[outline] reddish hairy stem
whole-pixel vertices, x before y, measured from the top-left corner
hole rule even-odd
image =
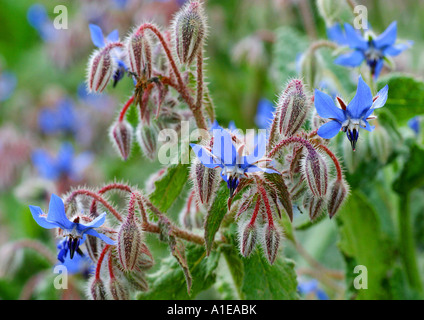
[[[266,209],[268,219],[268,223],[271,228],[274,225],[273,220],[271,208],[269,202],[267,198],[266,192],[261,183],[258,183],[258,189],[262,196],[262,198],[264,201],[264,202]]]
[[[125,104],[123,108],[120,113],[119,118],[119,122],[122,122],[124,119],[126,113],[133,102],[134,100],[134,95],[129,98],[129,99]]]
[[[102,263],[107,252],[110,248],[110,245],[106,245],[101,253],[97,262],[95,273],[95,278],[96,280],[100,279],[100,275],[101,267]]]
[[[113,270],[112,257],[112,251],[110,251],[109,254],[108,265],[109,275],[112,280],[116,278],[115,277]]]
[[[107,202],[102,196],[96,193],[89,190],[84,189],[80,189],[72,192],[70,196],[66,199],[65,204],[65,209],[66,209],[71,201],[78,195],[84,195],[89,196],[103,204],[121,223],[123,221],[122,216],[114,209],[112,205]]]
[[[97,193],[100,195],[101,195],[111,190],[120,190],[125,191],[131,193],[132,191],[130,187],[126,185],[118,183],[111,183],[113,184],[109,184],[100,189]],[[93,200],[90,208],[90,212],[91,214],[95,214],[96,212],[96,200]]]
[[[259,196],[256,203],[252,217],[249,223],[250,226],[253,226],[256,220],[259,210],[260,206],[261,196]]]
[[[18,241],[12,243],[12,245],[15,250],[19,249],[28,248],[33,250],[37,252],[47,259],[50,263],[55,264],[57,261],[56,257],[52,254],[50,249],[40,242],[34,240],[24,239],[22,240],[16,240]]]
[[[145,23],[137,30],[136,35],[140,34],[143,30],[148,29],[152,31],[160,41],[163,48],[173,71],[177,79],[178,87],[176,88],[183,98],[186,101],[194,115],[198,128],[207,130],[206,122],[202,113],[200,109],[197,109],[192,97],[189,93],[187,87],[184,83],[180,72],[178,69],[167,42],[160,31],[153,25],[149,23]]]
[[[272,158],[280,149],[291,144],[292,143],[300,143],[304,145],[308,150],[309,151],[315,151],[315,150],[312,144],[305,139],[297,136],[293,136],[293,137],[288,138],[281,141],[268,153],[268,158]]]

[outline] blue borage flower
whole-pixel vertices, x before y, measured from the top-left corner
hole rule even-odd
[[[77,156],[74,156],[74,149],[70,143],[63,143],[56,158],[52,156],[44,150],[40,149],[34,151],[32,155],[32,162],[42,177],[51,180],[56,180],[64,176],[68,177],[73,180],[80,180],[83,172],[92,161],[93,157],[91,153],[85,152]]]
[[[38,207],[34,206],[29,206],[32,215],[37,224],[44,228],[48,229],[61,228],[61,233],[66,239],[60,243],[59,248],[58,260],[63,263],[69,252],[71,260],[76,252],[82,255],[82,253],[79,247],[85,240],[87,234],[98,238],[110,245],[115,245],[114,241],[105,235],[100,233],[95,230],[104,224],[106,213],[102,214],[87,224],[83,224],[79,223],[80,219],[78,216],[71,222],[66,216],[64,204],[61,198],[52,193],[49,206],[49,211],[47,215]]]
[[[341,65],[349,67],[355,67],[360,65],[365,60],[370,68],[372,75],[376,78],[378,77],[382,69],[384,60],[389,56],[396,56],[413,45],[413,41],[408,41],[405,43],[395,44],[397,36],[397,23],[395,20],[383,33],[376,37],[372,32],[367,31],[363,36],[349,24],[345,23],[344,26],[344,33],[339,23],[327,29],[327,34],[329,39],[343,46],[347,46],[354,50],[348,53],[340,55],[334,62]]]
[[[80,122],[77,120],[77,116],[73,102],[70,99],[66,98],[62,99],[56,104],[54,109],[48,108],[43,108],[40,112],[38,117],[38,121],[40,129],[46,134],[54,134],[62,131],[66,133],[76,134],[78,130]]]
[[[314,100],[316,110],[319,116],[331,120],[320,127],[317,134],[322,138],[329,139],[335,136],[340,130],[346,133],[354,151],[359,135],[359,128],[362,127],[367,131],[371,131],[375,128],[369,124],[367,120],[375,119],[375,117],[371,116],[375,109],[383,107],[386,102],[388,94],[388,85],[381,89],[373,99],[369,86],[363,81],[361,76],[359,76],[356,95],[348,105],[344,102],[341,98],[337,97],[340,108],[336,106],[332,98],[326,94],[316,89]]]
[[[118,30],[114,30],[105,38],[101,28],[93,23],[89,25],[90,30],[91,38],[94,45],[99,48],[104,48],[107,43],[118,42],[119,40],[119,34]],[[114,81],[113,86],[114,88],[123,77],[128,70],[128,68],[125,63],[120,56],[120,49],[117,48],[113,50],[118,53],[113,56],[117,64],[117,68],[113,76]]]
[[[237,187],[241,178],[248,176],[248,173],[258,172],[275,173],[280,173],[275,170],[258,166],[261,162],[268,162],[272,160],[264,157],[266,150],[266,134],[261,132],[255,137],[256,145],[254,151],[248,155],[244,155],[245,144],[239,143],[237,150],[235,145],[238,138],[214,123],[212,131],[212,148],[195,144],[189,144],[202,164],[208,168],[222,168],[221,173],[221,178],[225,181],[232,197],[234,191]]]
[[[52,42],[57,39],[58,35],[58,30],[55,29],[52,22],[49,18],[45,6],[41,4],[34,4],[28,9],[27,14],[27,19],[30,25],[36,30],[43,41],[48,42]]]
[[[409,127],[410,128],[414,131],[415,135],[418,135],[420,131],[421,123],[420,125],[421,118],[420,116],[416,116],[408,120],[408,123],[407,123]]]
[[[309,281],[301,281],[298,286],[298,291],[302,294],[306,296],[312,295],[316,297],[319,300],[329,300],[329,298],[325,291],[319,288],[317,279],[313,279]]]

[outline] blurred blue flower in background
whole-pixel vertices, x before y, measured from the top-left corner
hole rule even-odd
[[[298,285],[298,291],[303,295],[307,297],[313,297],[319,300],[329,300],[329,298],[325,291],[319,288],[319,284],[317,280],[315,279],[311,279],[313,280],[305,281],[301,281]]]
[[[2,72],[0,75],[0,102],[4,101],[10,98],[10,97],[13,93],[16,87],[17,83],[17,79],[14,73],[10,72]]]
[[[46,134],[55,134],[61,132],[73,134],[75,135],[77,132],[81,123],[78,118],[72,100],[66,98],[60,100],[57,104],[55,109],[47,108],[42,109],[39,114],[38,121],[40,129]]]
[[[370,89],[359,75],[357,91],[355,96],[347,106],[340,98],[337,98],[341,108],[336,106],[333,99],[327,94],[316,89],[314,101],[316,110],[320,117],[331,120],[320,127],[317,132],[319,136],[325,139],[329,139],[338,134],[341,130],[346,133],[354,152],[359,135],[359,128],[361,127],[368,131],[373,131],[374,127],[369,124],[367,120],[376,118],[371,116],[375,109],[383,107],[386,102],[388,93],[388,84],[376,94],[377,95],[374,99]]]
[[[265,98],[261,98],[257,106],[257,110],[255,118],[255,123],[259,129],[268,129],[273,119],[273,113],[275,112],[275,108],[272,102]]]
[[[412,118],[407,123],[409,127],[413,130],[416,135],[418,135],[420,132],[420,126],[421,128],[420,121],[420,116],[416,116]]]
[[[39,35],[44,41],[49,42],[54,41],[57,36],[57,31],[54,27],[52,22],[49,18],[45,7],[41,4],[34,4],[28,9],[27,14],[27,19],[29,23],[32,27],[38,31]]]
[[[41,176],[50,180],[57,180],[64,176],[76,181],[81,180],[83,171],[93,162],[93,157],[91,153],[87,152],[82,153],[78,156],[74,156],[74,151],[73,146],[69,143],[63,143],[56,157],[54,157],[44,150],[40,149],[35,150],[32,154],[32,161]]]
[[[381,34],[377,37],[370,32],[366,32],[364,36],[363,36],[349,24],[345,23],[344,26],[344,32],[338,23],[327,29],[327,34],[329,39],[343,46],[347,46],[354,50],[348,53],[340,55],[334,62],[337,64],[349,67],[357,67],[365,60],[370,68],[373,76],[377,78],[382,70],[384,59],[389,56],[397,56],[403,51],[411,47],[413,43],[411,40],[404,43],[395,44],[397,36],[397,22],[395,21]]]
[[[69,255],[67,255],[63,259],[58,265],[65,266],[69,274],[81,274],[87,278],[92,274],[93,274],[95,270],[95,266],[90,258],[86,255],[80,255],[78,254],[71,259]],[[66,238],[59,243],[58,247],[59,251],[63,245],[62,243],[66,242]]]

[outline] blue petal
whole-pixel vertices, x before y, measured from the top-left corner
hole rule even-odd
[[[364,129],[370,132],[372,132],[375,128],[375,126],[371,126],[367,120],[362,120],[364,121],[366,125]]]
[[[341,45],[347,45],[348,43],[346,36],[339,23],[337,23],[332,26],[328,28],[327,29],[327,37],[331,40]]]
[[[87,224],[82,225],[87,228],[97,228],[103,225],[105,221],[106,217],[106,213],[103,213],[97,217],[89,223]]]
[[[219,129],[223,130],[223,129],[218,123],[216,119],[212,124],[210,128],[210,130],[212,133],[214,129]]]
[[[383,67],[383,59],[379,59],[376,64],[376,66],[374,72],[374,79],[377,79]]]
[[[85,231],[86,236],[87,235],[95,236],[95,237],[99,238],[105,242],[106,243],[110,245],[114,245],[117,243],[105,235],[101,233],[99,233],[94,229],[91,228]]]
[[[312,280],[299,283],[298,288],[299,292],[303,294],[308,294],[314,292],[318,289],[318,282],[316,279],[312,279]]]
[[[350,115],[352,119],[359,119],[364,116],[369,109],[372,105],[373,99],[371,91],[367,84],[363,80],[361,76],[359,76],[358,83],[357,91],[355,96],[349,104],[348,103],[347,110]]]
[[[393,21],[385,31],[376,38],[375,37],[374,41],[376,48],[380,49],[384,49],[385,47],[393,45],[396,41],[397,33],[397,21]]]
[[[236,130],[237,130],[237,128],[234,121],[230,121],[228,127],[228,129],[232,132]]]
[[[334,63],[345,66],[350,67],[356,67],[360,65],[363,61],[365,57],[364,56],[363,52],[358,50],[354,50],[354,51],[338,56],[334,61]]]
[[[266,143],[267,139],[266,133],[262,128],[257,136],[255,136],[254,140],[257,141],[254,151],[252,152],[248,155],[244,157],[243,158],[244,162],[243,160],[242,168],[246,167],[251,164],[253,164],[262,159],[266,152],[267,142]]]
[[[57,163],[60,168],[62,174],[63,173],[68,174],[68,175],[72,173],[73,159],[74,151],[73,147],[71,143],[66,142],[62,144],[57,157]]]
[[[363,38],[352,26],[346,23],[343,25],[345,26],[346,38],[350,47],[355,49],[359,49],[366,50],[368,47],[368,42],[365,40]]]
[[[339,133],[341,128],[341,123],[337,121],[333,120],[331,121],[326,123],[321,126],[318,130],[317,134],[321,137],[325,139],[330,139]]]
[[[388,96],[388,85],[387,85],[381,89],[377,94],[378,98],[373,102],[372,108],[375,109],[380,108],[384,106],[387,100]]]
[[[420,131],[420,117],[418,116],[416,116],[408,120],[408,126],[414,131],[416,135],[418,135]]]
[[[262,168],[255,165],[251,165],[244,171],[247,173],[258,172],[262,172],[274,174],[274,173],[281,174],[277,171],[269,168]]]
[[[413,45],[413,41],[407,41],[406,43],[402,43],[390,46],[387,47],[383,52],[384,55],[395,56],[399,55],[400,53],[409,48]]]
[[[207,150],[202,146],[194,144],[190,144],[191,147],[195,153],[197,157],[204,166],[208,168],[215,168],[218,166],[222,166],[221,164],[217,164],[217,163],[213,157],[211,156],[209,151]]]
[[[265,129],[269,127],[271,122],[272,122],[274,116],[273,113],[275,109],[271,101],[267,100],[269,99],[262,98],[259,102],[257,108],[257,110],[255,118],[255,124],[261,129]]]
[[[113,30],[106,38],[108,42],[118,42],[119,40],[119,33],[117,29]]]
[[[37,223],[40,226],[47,229],[51,229],[60,227],[57,223],[53,222],[48,222],[46,218],[47,217],[40,216],[44,214],[40,208],[35,206],[31,206],[31,204],[29,207],[32,215],[34,219]]]
[[[64,204],[62,199],[54,194],[52,194],[50,201],[49,207],[49,211],[47,216],[47,220],[50,222],[54,222],[58,224],[59,224],[62,229],[72,229],[75,224],[70,221],[69,220],[66,215],[65,210]]]
[[[105,44],[103,33],[100,27],[96,25],[92,24],[89,25],[91,36],[91,38],[94,45],[100,48],[102,48],[106,45]]]
[[[319,116],[325,118],[335,119],[342,122],[346,119],[345,114],[343,110],[337,107],[331,97],[325,93],[315,89],[314,102],[315,107]]]
[[[316,295],[319,300],[329,300],[329,298],[327,294],[322,289],[318,289],[316,292]]]
[[[217,157],[218,157],[223,165],[236,165],[236,159],[237,153],[234,145],[232,140],[232,136],[225,130],[214,129],[213,134],[214,140],[212,154]]]

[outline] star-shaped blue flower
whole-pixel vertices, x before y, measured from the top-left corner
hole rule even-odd
[[[369,124],[368,120],[376,118],[371,116],[375,109],[383,107],[387,100],[388,92],[388,87],[387,85],[378,92],[376,97],[373,98],[370,88],[363,80],[361,76],[359,76],[357,91],[355,96],[347,106],[338,96],[337,99],[341,108],[336,106],[332,98],[328,95],[316,89],[314,100],[316,110],[319,116],[331,120],[323,125],[318,130],[318,135],[323,138],[328,139],[332,138],[341,130],[346,133],[351,144],[354,151],[359,135],[359,128],[361,127],[371,132],[375,128]]]
[[[212,149],[208,147],[195,144],[190,144],[197,157],[206,168],[222,168],[221,173],[221,177],[227,184],[231,196],[238,185],[241,178],[246,177],[248,173],[256,172],[277,173],[277,171],[267,168],[258,167],[259,162],[266,162],[271,160],[264,158],[266,150],[266,134],[260,133],[255,139],[257,143],[253,152],[248,155],[243,155],[245,145],[241,144],[237,150],[232,136],[227,130],[220,128],[216,128],[212,130],[213,132],[213,144]]]
[[[42,177],[51,180],[57,180],[64,176],[68,177],[73,180],[80,180],[83,172],[92,161],[94,157],[88,152],[84,152],[77,156],[74,156],[74,149],[70,143],[63,143],[56,158],[52,156],[44,150],[39,149],[33,152],[32,157],[32,162]]]
[[[93,23],[89,25],[90,30],[91,38],[94,45],[99,48],[104,48],[108,43],[117,42],[119,41],[119,34],[118,30],[114,30],[105,38],[101,28]],[[123,78],[128,69],[121,56],[119,48],[113,49],[118,53],[113,56],[118,66],[113,76],[114,81],[113,86],[114,88],[118,82]]]
[[[62,229],[62,234],[66,238],[65,242],[61,242],[58,258],[59,261],[64,262],[69,251],[71,260],[76,252],[82,254],[79,247],[84,241],[87,234],[98,238],[110,245],[115,245],[114,241],[105,235],[97,232],[95,229],[103,225],[105,221],[106,212],[102,214],[88,224],[81,224],[78,217],[72,222],[66,216],[64,204],[61,198],[53,194],[52,193],[49,206],[49,211],[47,215],[38,206],[29,206],[32,215],[37,224],[44,228],[49,229],[58,228]]]
[[[327,34],[330,40],[334,41],[341,45],[347,46],[354,50],[348,53],[340,55],[334,62],[337,64],[349,67],[355,67],[360,65],[365,60],[370,68],[372,75],[376,78],[378,77],[381,71],[385,57],[390,56],[397,56],[403,51],[412,46],[413,42],[409,41],[405,43],[395,44],[397,36],[397,23],[395,20],[383,33],[378,36],[374,36],[372,33],[368,32],[363,36],[349,24],[345,23],[344,26],[344,33],[339,23],[327,29]]]

